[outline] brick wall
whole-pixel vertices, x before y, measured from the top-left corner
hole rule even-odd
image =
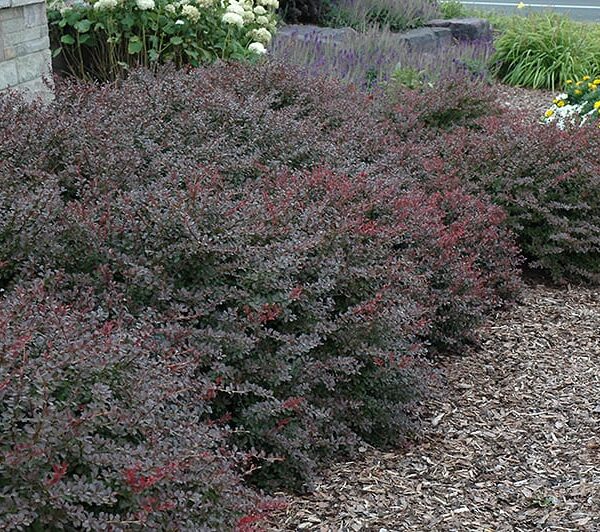
[[[49,77],[51,70],[51,55],[49,47],[48,31],[45,0],[0,0],[0,91],[12,88],[27,91],[29,95],[40,95],[47,100],[52,97],[51,91],[42,81],[43,76]]]

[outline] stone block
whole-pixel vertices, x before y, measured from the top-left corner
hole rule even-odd
[[[417,28],[398,35],[399,40],[405,44],[411,52],[417,52],[422,53],[435,51],[439,46],[439,41],[435,32],[430,28]]]
[[[44,50],[16,58],[19,83],[27,82],[43,76],[48,76],[50,73],[51,54],[49,50]]]
[[[453,41],[453,36],[451,30],[447,28],[432,27],[431,29],[436,36],[438,43],[438,47],[446,47],[452,45]]]
[[[0,9],[9,8],[11,5],[11,0],[0,0]]]
[[[0,9],[0,23],[17,18],[22,18],[23,14],[22,12],[23,8],[19,7],[19,8]]]
[[[38,27],[23,29],[10,34],[7,34],[5,38],[5,42],[10,42],[12,46],[14,46],[31,41],[39,39],[47,35],[47,26],[38,26]]]
[[[42,99],[42,101],[47,102],[51,101],[54,97],[52,86],[47,85],[43,80],[38,78],[19,85],[17,90],[22,91],[27,100],[32,100],[36,98]]]
[[[15,7],[23,6],[27,5],[43,3],[43,0],[41,3],[40,0],[12,0],[12,6]]]
[[[17,63],[16,59],[0,62],[0,90],[12,87],[18,84],[18,78]]]
[[[440,27],[450,29],[454,38],[460,40],[466,40],[470,41],[481,40],[490,40],[492,37],[491,27],[488,20],[476,18],[466,18],[464,19],[437,19],[427,22],[424,26],[431,27]]]
[[[7,60],[16,58],[17,54],[16,46],[4,45],[3,50],[4,59]]]
[[[44,3],[36,4],[27,5],[23,7],[23,16],[26,28],[31,28],[41,26],[46,26],[47,24],[46,7]]]
[[[23,15],[22,10],[20,10],[20,15],[22,16],[10,18],[6,20],[2,21],[2,33],[5,40],[11,34],[21,31],[25,29],[25,23]],[[12,11],[12,9],[8,9],[7,11]]]
[[[310,25],[285,25],[278,29],[276,36],[277,39],[290,39],[304,41],[314,41],[327,42],[342,43],[352,36],[358,34],[353,28],[327,28]]]
[[[34,40],[19,44],[15,46],[15,51],[17,55],[22,56],[49,49],[50,43],[48,35]]]

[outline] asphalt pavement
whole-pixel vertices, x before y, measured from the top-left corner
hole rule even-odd
[[[520,4],[520,0],[474,0],[472,1],[462,1],[463,4],[482,9],[489,9],[502,12],[522,14],[533,11],[537,12],[552,11],[568,15],[572,18],[581,21],[596,22],[600,22],[600,0],[533,0],[529,2],[522,0],[526,7],[516,8]]]

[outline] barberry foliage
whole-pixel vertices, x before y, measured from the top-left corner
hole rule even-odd
[[[0,503],[0,513],[7,526],[99,528],[120,525],[163,527],[166,522],[182,529],[251,527],[274,503],[258,496],[253,487],[306,489],[324,463],[353,452],[363,442],[384,446],[403,443],[416,427],[411,405],[425,393],[430,374],[421,358],[434,352],[461,351],[486,313],[510,301],[518,291],[518,254],[501,209],[461,186],[434,191],[400,158],[416,148],[394,132],[373,98],[324,80],[307,85],[299,72],[276,65],[250,66],[218,65],[188,72],[134,73],[121,84],[98,86],[76,82],[59,85],[56,102],[46,107],[3,95],[0,103],[0,324],[3,332],[0,399],[4,411],[1,480],[7,495]]]

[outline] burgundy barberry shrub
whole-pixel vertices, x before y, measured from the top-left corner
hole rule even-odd
[[[126,330],[151,331],[138,342],[140,363],[155,364],[147,379],[161,378],[159,372],[172,352],[183,372],[181,387],[202,394],[194,405],[178,407],[198,429],[198,447],[214,448],[202,439],[216,430],[220,455],[230,466],[240,451],[247,461],[237,469],[258,486],[302,488],[310,483],[319,466],[367,441],[379,445],[399,444],[413,428],[410,403],[425,390],[427,376],[418,359],[433,350],[460,349],[487,311],[511,299],[518,286],[516,251],[499,209],[459,188],[436,193],[415,186],[400,155],[412,152],[388,128],[369,97],[324,80],[309,84],[295,71],[271,66],[219,66],[190,72],[134,73],[119,86],[62,85],[57,99],[50,107],[13,111],[5,98],[0,119],[0,159],[1,163],[0,246],[4,287],[10,295],[22,283],[33,283],[44,272],[59,272],[64,277],[56,298],[70,291],[92,293],[95,307],[126,321]],[[177,378],[166,371],[165,383],[178,384]],[[93,331],[94,325],[78,314],[77,320]],[[134,366],[136,378],[143,380],[143,367]]]
[[[481,131],[456,130],[440,138],[437,147],[440,158],[436,164],[429,161],[429,172],[453,177],[476,192],[483,192],[508,213],[508,223],[518,236],[518,243],[528,259],[528,266],[547,272],[555,282],[574,280],[600,283],[600,138],[593,128],[575,128],[565,131],[547,125],[530,123],[507,114],[500,119],[488,119],[481,122]]]
[[[0,525],[3,530],[131,530],[135,529],[172,530],[231,530],[241,518],[269,505],[244,486],[236,469],[248,459],[226,447],[226,434],[222,427],[203,421],[211,410],[210,391],[214,384],[198,371],[203,354],[177,350],[172,332],[153,324],[153,316],[134,317],[119,309],[118,302],[107,298],[101,303],[89,289],[69,290],[60,275],[50,275],[41,280],[19,285],[0,302],[0,429],[3,437],[0,446]]]
[[[398,134],[411,139],[415,129],[424,135],[436,134],[440,130],[449,130],[455,127],[477,127],[477,121],[481,118],[500,114],[495,88],[482,80],[475,79],[471,80],[461,75],[456,74],[444,76],[430,85],[425,84],[413,89],[391,82],[387,90],[387,98],[382,99],[382,113],[390,117]]]

